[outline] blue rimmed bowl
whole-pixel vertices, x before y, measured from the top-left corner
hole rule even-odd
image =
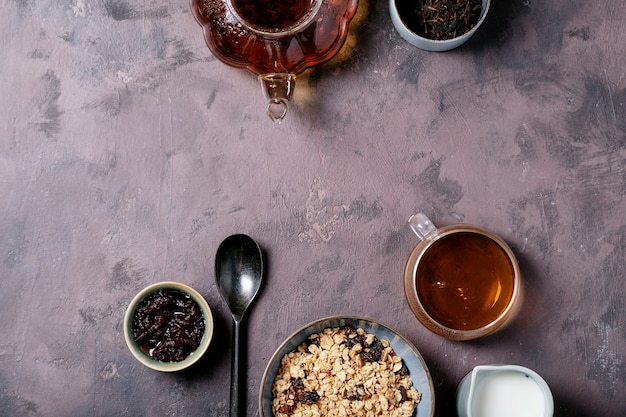
[[[421,394],[421,399],[416,408],[414,416],[419,417],[433,417],[435,409],[434,387],[430,373],[419,351],[404,337],[397,332],[381,322],[364,317],[354,316],[332,316],[325,318],[319,319],[308,324],[296,331],[283,342],[270,359],[261,381],[259,396],[259,409],[260,417],[273,417],[272,406],[273,397],[272,390],[273,383],[280,367],[283,356],[294,350],[311,335],[322,331],[327,328],[350,326],[363,329],[367,333],[373,334],[379,339],[386,339],[396,354],[400,356],[409,370],[409,374],[414,386]]]

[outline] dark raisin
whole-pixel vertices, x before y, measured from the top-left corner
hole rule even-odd
[[[295,400],[298,394],[298,392],[292,387],[290,387],[285,393],[285,400]]]
[[[364,348],[366,345],[366,339],[364,335],[360,335],[356,334],[357,335],[347,337],[345,341],[343,342],[345,346],[349,349],[359,344],[361,344]]]
[[[345,399],[349,400],[350,401],[358,401],[363,400],[363,396],[360,394],[359,393],[356,388],[354,389],[346,392],[345,395]]]
[[[283,404],[278,410],[279,413],[281,413],[289,415],[293,414],[294,410],[294,405]]]
[[[397,371],[395,373],[396,375],[401,376],[405,376],[409,374],[409,371],[407,367],[403,361],[402,364],[401,368]]]
[[[343,343],[349,350],[357,344],[355,339],[354,337],[352,338],[346,338],[344,342]]]
[[[308,351],[309,346],[313,345],[318,346],[320,346],[319,337],[316,335],[311,335],[306,341],[306,347]]]
[[[407,400],[407,391],[405,387],[404,386],[400,386],[399,389],[400,395],[401,393],[401,398],[400,402],[403,402]]]
[[[164,362],[178,362],[183,360],[199,347],[205,330],[205,323],[200,308],[196,302],[187,295],[179,291],[173,290],[158,290],[145,298],[137,307],[133,321],[133,335],[135,340],[147,354],[157,360]]]
[[[304,389],[304,380],[301,378],[294,378],[292,377],[290,381],[293,388],[294,388],[298,390]]]
[[[366,362],[376,362],[380,360],[382,353],[384,349],[384,346],[380,340],[377,339],[372,342],[372,344],[365,350],[361,352],[361,358]]]
[[[320,397],[318,393],[314,391],[303,390],[298,396],[297,400],[302,403],[308,405],[314,404],[318,401]]]

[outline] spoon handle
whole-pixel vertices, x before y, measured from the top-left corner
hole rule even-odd
[[[233,350],[231,360],[231,374],[230,397],[230,417],[240,417],[239,411],[240,399],[239,389],[240,353],[241,342],[240,327],[240,320],[234,320],[233,335]]]

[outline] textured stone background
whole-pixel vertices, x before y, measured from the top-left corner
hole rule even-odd
[[[187,1],[71,0],[3,0],[0,4],[0,368],[0,414],[8,416],[220,416],[227,415],[231,317],[216,291],[213,269],[216,247],[227,234],[246,232],[260,243],[268,260],[265,288],[248,318],[248,415],[257,415],[257,392],[266,362],[283,339],[308,321],[333,314],[362,314],[390,324],[419,347],[434,377],[438,416],[452,416],[457,382],[474,366],[487,363],[519,363],[540,372],[554,391],[557,417],[626,416],[626,200],[626,8],[622,0],[495,0],[485,27],[465,46],[449,53],[428,53],[410,46],[393,30],[386,1],[362,0],[347,43],[338,58],[299,77],[291,110],[282,126],[273,125],[264,115],[264,102],[253,75],[224,65],[210,54]],[[503,236],[519,257],[528,292],[520,317],[502,333],[474,343],[452,343],[430,334],[416,322],[403,297],[403,264],[416,241],[405,223],[419,209],[441,226],[459,222],[477,223]],[[121,333],[124,309],[136,292],[152,282],[172,279],[192,285],[206,297],[216,316],[217,329],[210,357],[194,370],[175,375],[157,373],[141,366],[128,352]]]

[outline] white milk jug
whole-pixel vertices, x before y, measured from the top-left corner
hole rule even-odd
[[[516,365],[485,365],[476,367],[460,381],[457,391],[457,412],[460,417],[553,417],[554,403],[550,389],[544,379],[535,372],[527,368]]]

